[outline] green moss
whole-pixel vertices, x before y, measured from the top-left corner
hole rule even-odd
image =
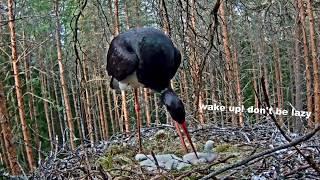
[[[162,130],[158,131],[155,135],[156,142],[157,141],[165,141],[169,139],[169,134],[164,131],[165,130]]]
[[[229,150],[233,147],[229,144],[223,144],[216,146],[214,149],[215,152],[220,153],[226,152],[231,151]]]
[[[105,155],[101,157],[98,159],[98,163],[101,164],[104,169],[118,168],[124,165],[131,164],[133,164],[133,160],[135,153],[135,152],[134,148],[132,148],[116,145],[111,145]]]
[[[113,168],[113,163],[112,154],[110,154],[112,153],[108,154],[105,156],[103,156],[98,159],[98,163],[105,169],[109,169]]]

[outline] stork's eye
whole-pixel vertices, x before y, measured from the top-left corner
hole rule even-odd
[[[133,53],[134,52],[131,46],[126,46],[126,50],[130,53]]]

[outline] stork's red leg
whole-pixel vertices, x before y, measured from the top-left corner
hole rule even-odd
[[[174,124],[175,122],[175,127],[180,139],[181,143],[181,145],[182,145],[185,152],[186,153],[188,153],[188,150],[185,143],[184,139],[180,130],[180,126],[179,125],[175,120]]]
[[[139,147],[139,151],[141,154],[142,150],[141,135],[141,129],[140,125],[141,125],[140,113],[140,109],[138,97],[138,90],[136,87],[134,90],[134,99],[135,105],[136,119],[138,135],[137,135]]]

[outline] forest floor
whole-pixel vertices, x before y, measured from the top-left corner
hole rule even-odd
[[[53,153],[42,162],[40,167],[29,177],[32,179],[202,179],[252,179],[256,180],[273,179],[320,179],[317,169],[320,161],[320,143],[319,134],[317,134],[307,141],[303,141],[296,146],[300,149],[288,146],[272,153],[273,149],[288,144],[276,127],[271,123],[266,122],[250,127],[239,128],[229,127],[217,127],[213,125],[206,125],[200,128],[190,130],[190,133],[196,145],[197,149],[202,149],[207,140],[213,140],[215,144],[212,151],[218,155],[217,159],[209,164],[203,164],[192,166],[179,170],[169,170],[161,169],[151,172],[141,167],[134,157],[138,152],[135,133],[127,135],[123,134],[118,134],[111,137],[109,141],[100,142],[93,146],[87,145],[80,146],[73,152],[61,150]],[[156,127],[146,128],[142,130],[144,152],[149,155],[152,151],[155,154],[165,154],[170,153],[181,156],[183,153],[178,137],[173,126],[165,125]],[[297,134],[287,133],[293,140],[299,137]],[[309,157],[309,163],[299,154],[299,149],[305,156]],[[316,167],[310,166],[310,160],[314,162]]]

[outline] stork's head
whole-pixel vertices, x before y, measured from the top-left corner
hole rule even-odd
[[[193,144],[187,128],[187,125],[185,119],[185,111],[184,106],[182,102],[176,94],[171,88],[167,88],[161,92],[161,102],[165,105],[173,120],[177,122],[183,130],[185,135],[186,135],[189,142],[191,146],[194,153],[195,153],[196,157],[198,157]]]
[[[185,122],[185,111],[184,106],[182,102],[173,90],[169,88],[168,88],[161,92],[161,101],[166,107],[168,111],[173,119],[174,120],[180,124],[183,124],[181,123]]]

